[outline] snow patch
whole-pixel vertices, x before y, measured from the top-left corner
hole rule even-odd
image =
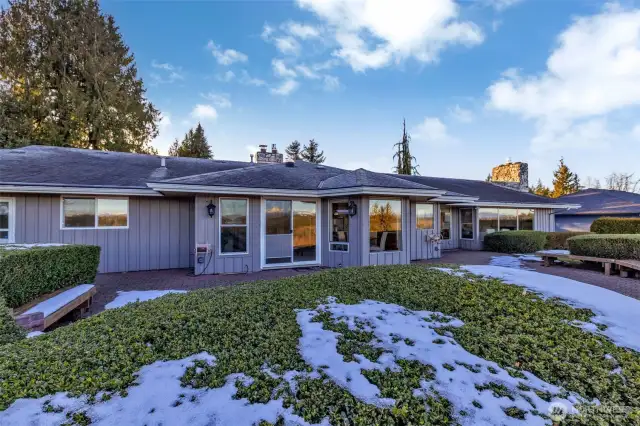
[[[513,256],[507,255],[503,256],[492,256],[489,264],[494,266],[498,266],[511,268],[522,269],[531,269],[524,266],[523,262],[541,262],[543,258],[533,255],[515,255]]]
[[[610,290],[562,277],[519,269],[515,269],[489,265],[465,265],[461,268],[473,274],[502,279],[506,283],[522,286],[540,293],[545,297],[555,297],[563,299],[572,307],[591,309],[595,315],[593,322],[603,324],[608,327],[604,330],[600,330],[591,324],[579,324],[583,329],[607,336],[617,345],[626,347],[640,351],[640,330],[637,326],[640,322],[640,301]]]
[[[36,305],[22,314],[24,315],[28,315],[40,312],[46,317],[52,314],[83,294],[91,290],[95,286],[92,284],[83,284],[72,288],[59,294]]]
[[[36,247],[53,247],[64,246],[68,244],[56,243],[45,243],[23,244],[11,244],[0,244],[0,249],[9,250],[21,250],[30,249]]]
[[[32,338],[45,334],[44,332],[40,331],[30,331],[26,336],[26,338]]]
[[[448,273],[448,274],[460,277],[464,277],[465,274],[466,273],[461,271],[443,267],[434,267],[429,269],[434,269],[443,272]]]
[[[282,415],[286,424],[309,425],[302,418],[293,414],[291,409],[283,408],[281,400],[272,400],[265,404],[250,404],[247,399],[232,399],[237,392],[236,381],[250,382],[251,379],[242,374],[233,374],[227,377],[226,383],[223,387],[214,389],[205,388],[199,389],[181,386],[180,378],[184,375],[186,368],[192,365],[197,360],[202,360],[212,365],[216,358],[204,352],[181,360],[169,361],[159,361],[144,367],[139,371],[135,386],[130,386],[127,397],[115,396],[106,401],[90,404],[86,396],[73,398],[61,393],[37,399],[19,399],[0,415],[0,424],[25,425],[57,425],[68,422],[67,413],[84,412],[92,419],[92,425],[104,426],[111,425],[139,425],[148,424],[170,426],[188,425],[192,426],[223,425],[253,426],[263,420],[273,423]],[[45,404],[54,408],[56,412],[42,412]]]
[[[119,308],[127,304],[137,302],[142,302],[155,299],[170,294],[181,294],[187,292],[183,290],[153,290],[151,291],[118,291],[116,298],[105,306],[105,309],[112,309]]]

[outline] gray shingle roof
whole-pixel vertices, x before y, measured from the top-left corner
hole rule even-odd
[[[165,179],[217,171],[246,167],[252,163],[171,157],[166,158],[166,169],[160,168],[161,160],[158,156],[45,146],[33,146],[17,149],[0,149],[0,184],[19,184],[65,186],[80,186],[142,188],[148,189],[146,182],[161,179]]]
[[[599,215],[616,214],[640,214],[640,194],[614,190],[594,189],[585,189],[569,195],[558,197],[561,202],[580,204],[583,207],[565,212],[557,213],[559,215],[576,215],[595,214]]]
[[[358,169],[354,171],[348,171],[329,178],[320,183],[319,189],[334,189],[358,187],[379,187],[426,190],[436,190],[436,188],[421,184],[401,179],[394,175],[389,175],[368,171],[364,169]]]

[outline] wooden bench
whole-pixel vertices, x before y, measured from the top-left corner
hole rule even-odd
[[[574,255],[567,253],[563,253],[559,251],[540,251],[535,254],[542,258],[544,266],[552,266],[555,260],[574,260],[588,262],[600,263],[603,267],[605,276],[611,275],[612,271],[615,267],[617,261],[613,259]]]
[[[51,326],[70,313],[75,311],[79,318],[86,315],[96,292],[95,286],[91,284],[83,284],[71,288],[59,290],[41,297],[34,301],[15,310],[14,314],[17,324],[29,331],[43,331]]]
[[[640,272],[640,260],[617,260],[615,262],[618,266],[620,270],[620,276],[624,278],[629,277],[629,274],[634,275],[636,271]]]

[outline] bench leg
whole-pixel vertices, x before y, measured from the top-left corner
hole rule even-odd
[[[610,276],[611,274],[611,263],[604,263],[604,273],[606,276]]]
[[[628,278],[629,276],[629,271],[625,268],[621,266],[620,269],[620,277],[623,278]]]
[[[553,265],[555,261],[555,258],[551,257],[545,257],[543,263],[545,267],[549,267]]]

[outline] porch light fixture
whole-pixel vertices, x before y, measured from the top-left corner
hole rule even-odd
[[[357,206],[355,202],[353,201],[349,201],[348,206],[348,213],[351,217],[356,215],[357,213]]]
[[[211,200],[207,206],[208,215],[212,218],[214,217],[216,208],[216,207]]]

